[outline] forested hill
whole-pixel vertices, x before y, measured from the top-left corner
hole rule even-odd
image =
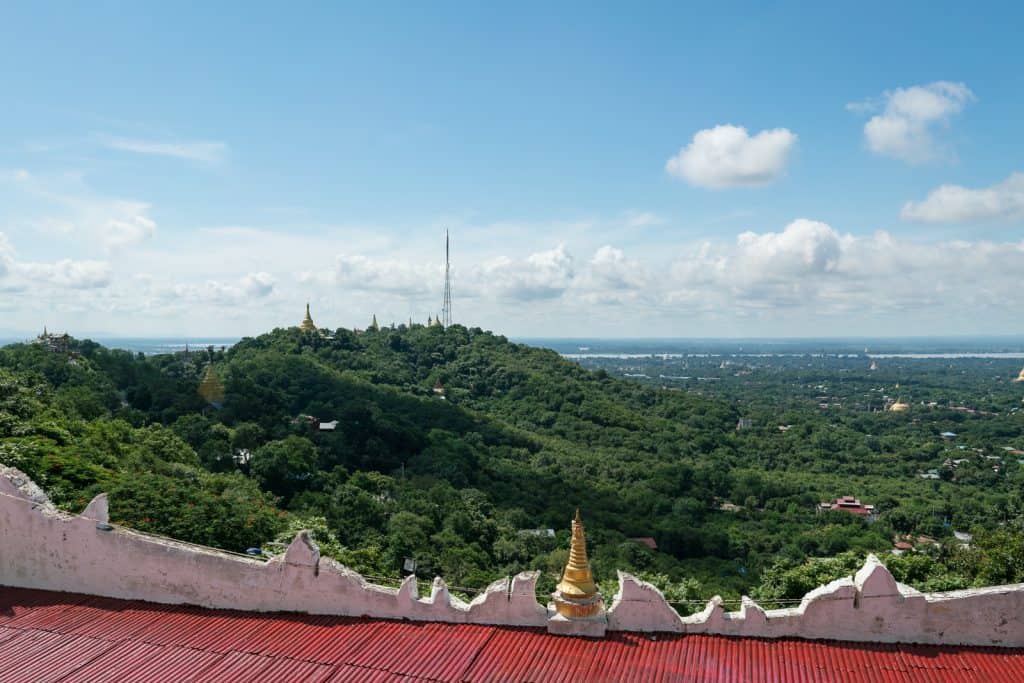
[[[227,353],[224,365],[226,396],[223,418],[229,423],[256,422],[275,439],[292,429],[281,418],[303,414],[338,423],[337,432],[317,434],[319,469],[373,470],[387,474],[425,475],[440,478],[458,488],[472,486],[488,492],[494,502],[523,509],[525,525],[565,527],[565,512],[577,503],[585,507],[592,522],[638,536],[652,534],[652,489],[671,499],[697,486],[696,496],[710,500],[715,474],[699,466],[703,455],[729,431],[737,418],[723,403],[649,389],[584,370],[551,351],[519,345],[478,329],[415,326],[410,330],[380,330],[356,334],[340,329],[329,339],[288,329],[241,342]]]
[[[548,350],[527,347],[478,329],[414,326],[356,332],[341,329],[327,335],[282,328],[227,348],[145,357],[79,340],[59,354],[36,344],[0,348],[0,461],[28,471],[63,507],[79,510],[97,491],[110,490],[113,518],[129,526],[235,550],[286,538],[298,528],[313,528],[323,551],[370,575],[398,577],[405,558],[415,559],[419,576],[443,575],[453,586],[482,587],[499,576],[529,568],[544,570],[540,591],[552,588],[567,553],[567,523],[576,504],[583,509],[596,572],[602,581],[614,580],[614,569],[632,570],[654,581],[676,598],[752,592],[767,597],[794,597],[829,572],[842,573],[867,550],[886,551],[895,532],[951,534],[935,521],[943,516],[965,529],[1011,513],[1012,491],[979,486],[954,490],[918,480],[894,481],[887,474],[899,453],[881,452],[852,460],[821,451],[819,473],[808,472],[805,454],[788,464],[781,434],[736,431],[738,413],[726,397],[710,398],[631,383],[583,369]],[[949,556],[901,558],[890,563],[897,577],[925,588],[945,588],[1016,578],[1015,569],[988,571],[984,533],[970,558],[950,544]],[[882,504],[882,520],[872,526],[847,513],[815,514],[816,502],[852,491]],[[802,564],[807,557],[845,553],[828,571]],[[215,407],[199,395],[202,378],[216,386]],[[630,537],[652,537],[658,550],[630,541]],[[1000,550],[1020,538],[991,537]],[[769,471],[760,453],[775,452]]]

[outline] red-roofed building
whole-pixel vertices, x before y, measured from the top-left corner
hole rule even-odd
[[[824,502],[820,503],[818,511],[842,511],[857,515],[871,521],[875,519],[876,513],[875,506],[863,504],[853,496],[842,496],[833,503]]]
[[[800,681],[830,683],[841,681],[1024,681],[1024,649],[759,639],[703,635],[614,633],[601,640],[550,635],[544,629],[381,620],[347,617],[210,610],[24,589],[0,588],[0,681],[55,681],[66,683],[175,681],[304,683],[458,681],[581,681],[664,681],[713,682]]]
[[[643,545],[649,548],[650,550],[655,551],[658,549],[658,546],[655,539],[651,537],[633,537],[628,539],[631,540],[629,541]]]

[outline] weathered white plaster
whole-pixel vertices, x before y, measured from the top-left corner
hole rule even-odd
[[[267,562],[108,526],[105,496],[98,497],[78,517],[59,512],[27,476],[12,468],[0,467],[0,585],[64,591],[153,602],[260,611],[285,611],[463,623],[544,626],[548,613],[533,597],[537,573],[525,573],[496,583],[469,604],[451,596],[441,580],[436,581],[429,598],[419,598],[414,580],[407,580],[400,589],[377,586],[331,559],[322,557],[307,532],[299,532],[285,553]]]
[[[415,579],[408,578],[399,589],[375,585],[330,558],[323,558],[307,532],[300,532],[285,552],[267,562],[110,526],[105,494],[94,499],[80,516],[68,515],[56,509],[38,487],[17,469],[0,466],[0,586],[27,587],[164,603],[259,611],[287,611],[429,621],[544,627],[559,634],[600,636],[605,630],[713,634],[767,638],[792,637],[877,642],[911,642],[1024,647],[1024,584],[928,594],[898,583],[874,555],[853,577],[843,578],[809,592],[794,608],[765,610],[747,597],[738,612],[726,612],[720,597],[713,598],[701,612],[681,619],[655,587],[620,571],[619,588],[605,617],[598,621],[557,619],[535,599],[537,571],[498,581],[468,604],[452,595],[441,578],[435,579],[429,597],[420,597]]]
[[[547,622],[547,629],[549,633],[560,635],[594,638],[604,637],[608,629],[607,614],[603,611],[597,615],[585,618],[568,618],[558,613],[553,606],[548,611],[550,616]]]
[[[619,587],[608,613],[608,626],[609,630],[628,631],[657,631],[680,632],[684,630],[683,623],[678,614],[665,600],[661,591],[651,584],[640,580],[630,574],[618,571]]]

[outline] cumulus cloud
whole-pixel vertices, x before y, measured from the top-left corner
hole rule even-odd
[[[80,289],[92,289],[105,287],[111,283],[111,266],[108,262],[88,260],[76,261],[68,259],[63,259],[53,263],[21,263],[15,264],[15,273],[27,279],[41,283],[61,287]]]
[[[519,260],[506,257],[501,257],[488,261],[471,273],[471,279],[478,289],[501,298],[525,301],[557,298],[571,285],[574,274],[573,258],[563,244],[554,249],[532,254],[525,259]]]
[[[1003,181],[987,188],[973,189],[951,184],[943,185],[932,191],[924,200],[906,202],[901,211],[901,217],[907,220],[935,223],[955,223],[1006,218],[1013,218],[1024,216],[1024,173],[1016,172]]]
[[[874,152],[910,163],[920,163],[944,157],[943,147],[935,140],[934,131],[964,109],[968,104],[976,99],[973,93],[965,84],[945,81],[939,81],[925,85],[917,85],[885,92],[880,100],[847,104],[849,110],[860,112],[882,111],[870,118],[864,127],[865,139],[870,149]]]
[[[1024,243],[965,242],[923,243],[897,240],[886,231],[867,236],[844,235],[825,223],[799,218],[779,232],[741,233],[733,245],[703,243],[672,265],[666,300],[743,311],[776,311],[801,307],[811,314],[916,312],[940,306],[952,311],[965,311],[980,307],[1002,307],[1017,299],[1015,280],[1005,274],[1024,271]]]
[[[90,212],[97,211],[108,214],[107,218],[100,223],[103,242],[109,249],[117,249],[141,243],[154,235],[156,230],[156,223],[147,214],[149,206],[144,203],[120,200],[116,200],[89,208]]]
[[[232,281],[208,280],[202,283],[181,283],[166,289],[157,287],[154,293],[158,298],[176,300],[197,301],[222,306],[230,306],[251,303],[255,300],[267,298],[275,291],[276,280],[271,274],[264,272],[250,273]]]
[[[100,136],[100,140],[103,145],[111,149],[147,155],[157,155],[211,164],[223,162],[226,157],[228,149],[226,143],[215,141],[180,141],[170,142],[146,140],[109,136]]]
[[[318,272],[302,272],[297,275],[299,282],[311,282],[335,286],[343,289],[364,292],[379,292],[391,295],[410,297],[421,297],[434,291],[439,277],[439,271],[435,266],[394,259],[375,259],[362,254],[340,254],[335,257],[334,266],[330,270]]]
[[[26,288],[26,282],[31,282],[37,287],[71,288],[76,289],[92,289],[106,287],[111,282],[111,268],[109,263],[103,261],[62,259],[52,263],[30,262],[19,261],[13,247],[4,233],[0,233],[0,279],[4,279],[4,291],[20,291]]]
[[[680,150],[678,154],[667,161],[666,170],[671,174],[695,186],[717,189],[742,186],[755,186],[767,184],[778,178],[784,171],[790,154],[796,143],[798,137],[788,129],[782,128],[762,131],[751,137],[746,128],[732,125],[720,125],[696,132],[690,144]]]

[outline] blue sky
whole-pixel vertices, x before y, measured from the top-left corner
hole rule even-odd
[[[43,324],[84,334],[248,334],[297,321],[308,298],[320,324],[362,327],[374,312],[383,320],[424,319],[440,306],[443,230],[453,231],[455,319],[514,335],[644,336],[1019,333],[1024,304],[1019,283],[1024,264],[1024,95],[1019,6],[906,3],[825,8],[792,4],[622,5],[523,3],[501,9],[482,4],[252,5],[190,9],[111,3],[28,3],[0,7],[0,332],[32,331]]]

